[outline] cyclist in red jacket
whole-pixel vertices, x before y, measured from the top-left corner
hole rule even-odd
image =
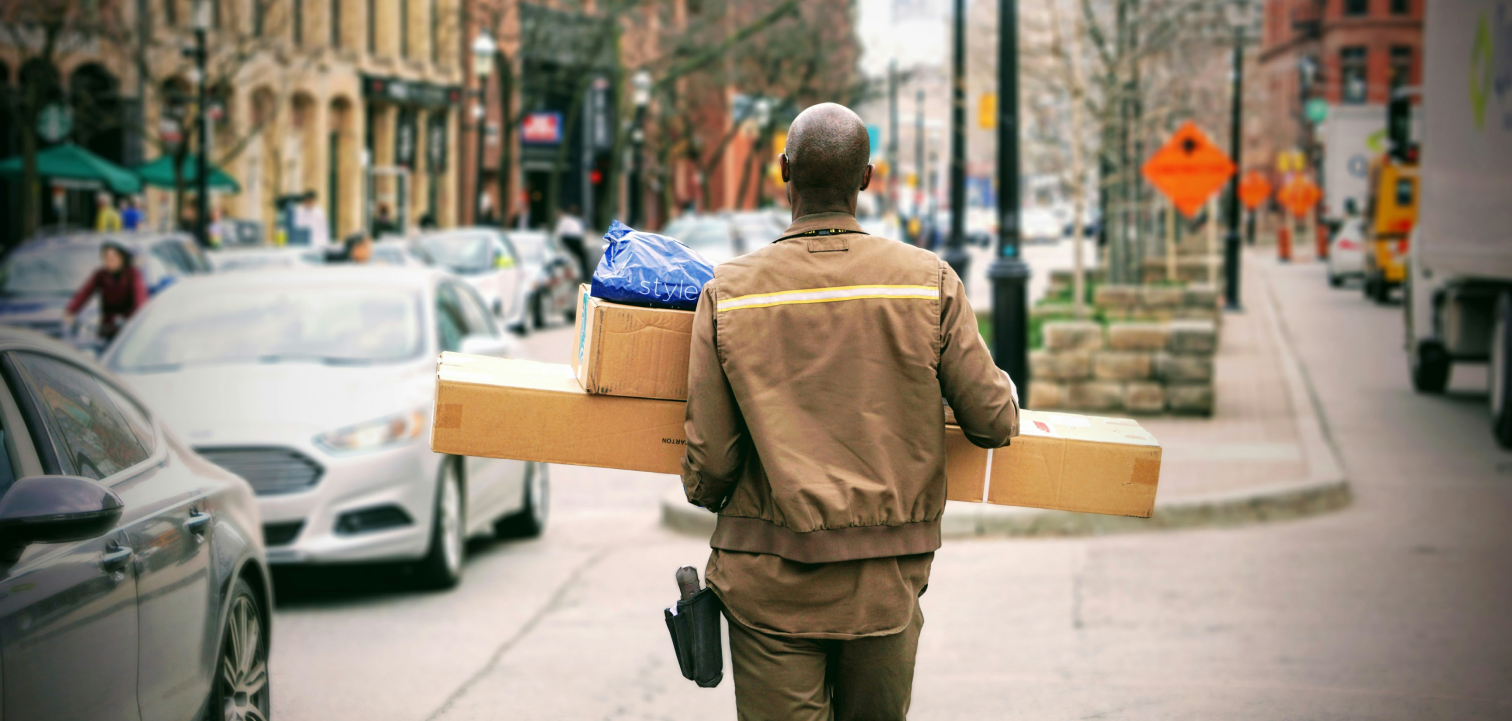
[[[123,246],[114,242],[105,242],[101,248],[101,265],[74,295],[63,315],[64,327],[71,327],[79,310],[98,292],[101,302],[101,314],[98,332],[99,341],[107,344],[114,338],[126,321],[147,302],[148,295],[140,273],[133,267],[131,253]]]

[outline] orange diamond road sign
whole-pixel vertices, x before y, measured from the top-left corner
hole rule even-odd
[[[1269,198],[1273,187],[1262,172],[1256,171],[1250,171],[1245,174],[1239,186],[1240,199],[1248,209],[1255,210]]]
[[[1146,179],[1159,190],[1186,216],[1193,217],[1236,171],[1235,165],[1193,122],[1188,121],[1173,133],[1168,142],[1147,161],[1142,170]]]
[[[1321,199],[1322,193],[1318,186],[1305,176],[1296,176],[1285,184],[1279,193],[1278,198],[1294,216],[1300,217],[1304,216],[1314,208]]]

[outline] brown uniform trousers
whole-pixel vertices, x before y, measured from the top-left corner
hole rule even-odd
[[[742,721],[903,721],[909,708],[917,644],[924,620],[916,599],[912,619],[901,633],[848,640],[808,639],[776,636],[748,629],[727,614],[738,717]]]

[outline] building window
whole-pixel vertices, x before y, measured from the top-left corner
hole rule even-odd
[[[367,0],[366,7],[366,40],[367,52],[370,54],[375,54],[377,50],[377,7],[376,0]]]
[[[439,32],[439,9],[437,0],[430,0],[429,5],[429,38],[430,52],[431,56],[430,60],[433,65],[439,64],[440,45]]]
[[[1345,16],[1360,16],[1368,14],[1369,10],[1369,0],[1344,0],[1343,5],[1343,11]],[[1401,0],[1391,0],[1398,3]]]
[[[303,0],[291,0],[292,35],[293,43],[297,46],[302,46],[303,42],[304,16],[304,4]]]
[[[1410,13],[1410,4],[1409,0],[1390,0],[1390,12],[1395,15],[1406,15]]]
[[[1340,62],[1341,102],[1347,104],[1360,104],[1366,102],[1368,85],[1367,80],[1367,50],[1364,46],[1342,47]]]
[[[1400,87],[1410,84],[1413,58],[1413,49],[1408,46],[1393,46],[1390,51],[1390,87],[1394,90]]]
[[[165,23],[170,26],[176,26],[178,23],[178,10],[177,6],[178,0],[164,0],[163,6]]]
[[[271,0],[252,0],[252,32],[255,37],[261,37],[264,31],[266,22],[266,3]]]
[[[341,27],[342,23],[341,6],[343,0],[329,0],[329,43],[332,48],[338,50],[342,47],[341,38]]]
[[[409,31],[410,17],[408,0],[399,0],[398,4],[400,37],[400,56],[407,59],[410,55]]]

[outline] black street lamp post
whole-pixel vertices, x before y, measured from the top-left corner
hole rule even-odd
[[[1232,94],[1230,148],[1236,170],[1229,183],[1226,208],[1228,224],[1224,252],[1225,276],[1225,310],[1238,311],[1242,309],[1240,302],[1241,216],[1238,186],[1243,171],[1242,154],[1243,47],[1245,26],[1248,20],[1248,0],[1231,0],[1229,21],[1233,29],[1233,81]]]
[[[197,79],[197,112],[198,152],[196,156],[196,214],[194,230],[199,245],[208,247],[210,243],[209,232],[210,212],[208,158],[210,142],[210,123],[207,87],[207,32],[210,21],[210,2],[200,0],[195,7],[193,26],[195,42],[194,57]]]
[[[996,259],[987,271],[993,286],[993,304],[992,323],[994,361],[1015,381],[1024,402],[1028,400],[1030,378],[1028,363],[1028,283],[1031,271],[1021,256],[1021,232],[1019,220],[1020,187],[1019,174],[1017,27],[1017,0],[999,0],[999,78],[997,111],[998,152],[998,205],[999,227]]]
[[[965,0],[954,0],[954,36],[952,86],[950,193],[951,223],[950,233],[944,258],[965,284],[969,269],[970,257],[965,248],[965,233],[964,229],[966,198],[965,179],[965,81]]]
[[[649,72],[645,70],[639,70],[632,76],[633,98],[635,113],[630,137],[632,145],[629,180],[629,185],[627,189],[627,215],[629,226],[637,228],[643,223],[644,201],[643,145],[645,138],[645,117],[650,100],[653,81]]]
[[[474,40],[471,47],[474,61],[474,74],[478,79],[477,103],[474,107],[475,151],[474,225],[482,224],[484,215],[484,160],[486,135],[487,99],[488,78],[492,74],[497,46],[491,35],[483,29]],[[500,198],[501,211],[507,215],[506,199]]]

